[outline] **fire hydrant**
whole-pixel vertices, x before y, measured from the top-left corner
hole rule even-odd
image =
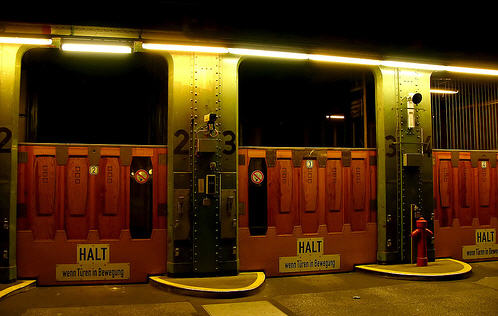
[[[427,222],[422,216],[416,223],[417,229],[412,232],[411,236],[416,240],[417,244],[417,266],[427,266],[428,259],[427,256],[427,238],[433,236],[433,232],[427,228]]]

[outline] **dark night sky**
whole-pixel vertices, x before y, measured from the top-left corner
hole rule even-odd
[[[498,66],[498,46],[494,42],[496,26],[492,15],[494,10],[485,6],[474,7],[470,4],[426,2],[422,1],[387,4],[377,1],[362,2],[308,1],[242,1],[144,0],[139,2],[86,1],[58,2],[44,1],[34,5],[11,4],[9,9],[0,12],[0,20],[26,22],[123,27],[183,31],[189,36],[205,38],[220,38],[237,43],[243,42],[303,47],[324,47],[339,51],[353,51],[371,53],[376,55],[418,58],[422,55],[427,59],[472,65],[474,61],[492,66]]]

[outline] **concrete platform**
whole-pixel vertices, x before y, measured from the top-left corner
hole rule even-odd
[[[429,262],[427,266],[423,267],[417,267],[416,264],[405,264],[383,265],[378,264],[362,265],[354,266],[357,270],[376,273],[381,275],[398,278],[409,279],[432,280],[444,280],[459,279],[467,277],[472,273],[472,267],[467,263],[452,259],[436,259],[436,262]]]
[[[0,284],[0,300],[1,300],[10,295],[12,295],[27,289],[31,287],[36,285],[36,280],[18,280],[18,281],[8,284]]]
[[[256,291],[265,281],[265,274],[262,272],[245,272],[234,276],[207,277],[197,278],[172,278],[165,276],[155,276],[148,278],[151,280],[151,284],[188,295],[208,297],[236,297],[248,295]]]

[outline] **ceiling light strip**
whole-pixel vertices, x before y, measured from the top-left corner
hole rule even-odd
[[[363,65],[380,66],[421,70],[440,71],[444,71],[460,73],[498,76],[498,70],[474,68],[437,65],[395,61],[370,59],[336,56],[287,52],[237,48],[181,45],[145,43],[141,45],[145,49],[155,50],[176,51],[192,52],[215,53],[223,54],[228,53],[236,55],[247,56],[278,58],[308,60],[327,62]]]
[[[366,65],[380,65],[382,61],[370,59],[353,58],[349,57],[334,56],[324,55],[318,55],[310,54],[308,58],[311,60],[318,61],[330,62],[339,63],[355,64]]]
[[[145,43],[141,45],[144,49],[174,51],[214,53],[224,54],[228,53],[236,55],[291,59],[308,60],[337,63],[378,66],[383,66],[397,68],[403,68],[420,70],[441,71],[445,71],[459,73],[498,76],[498,70],[477,68],[449,66],[382,60],[368,59],[348,57],[313,54],[308,54],[287,52],[249,49],[201,46],[162,44]],[[132,48],[128,46],[108,45],[74,44],[68,43],[62,45],[62,49],[66,51],[98,52],[109,53],[132,53]],[[0,44],[17,44],[40,45],[52,45],[52,39],[36,38],[8,37],[0,37]]]
[[[253,56],[262,57],[286,58],[289,59],[299,59],[304,60],[309,59],[309,54],[296,53],[288,52],[274,51],[258,50],[250,49],[232,48],[228,48],[228,52],[235,55]]]
[[[343,115],[326,115],[326,118],[329,119],[345,119],[345,116]]]
[[[11,37],[0,37],[0,43],[3,44],[19,44],[40,45],[51,45],[52,43],[52,39],[36,38],[31,38]]]
[[[127,54],[132,52],[132,48],[128,46],[118,45],[106,45],[88,44],[66,43],[62,45],[61,49],[65,51],[78,52],[85,52],[108,53],[116,53]]]
[[[227,48],[221,47],[196,46],[184,45],[161,44],[144,43],[142,46],[145,49],[156,50],[173,51],[194,52],[217,53],[223,54],[229,52]]]
[[[460,91],[449,90],[435,89],[434,89],[430,89],[430,93],[437,94],[456,94]]]

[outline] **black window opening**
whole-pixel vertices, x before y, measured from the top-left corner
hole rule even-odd
[[[256,58],[250,58],[241,62],[239,69],[239,146],[307,147],[326,147],[375,148],[375,91],[373,74],[369,71],[358,67],[347,67],[307,61],[272,60]]]
[[[443,72],[436,72],[431,77],[431,101],[433,140],[433,147],[437,149],[489,150],[498,150],[498,80],[488,77],[474,77],[467,75],[460,75]]]
[[[150,145],[167,145],[167,62],[160,56],[145,53],[121,54],[98,54],[63,52],[58,49],[33,49],[24,54],[22,62],[20,116],[21,141],[43,143],[129,144]]]

